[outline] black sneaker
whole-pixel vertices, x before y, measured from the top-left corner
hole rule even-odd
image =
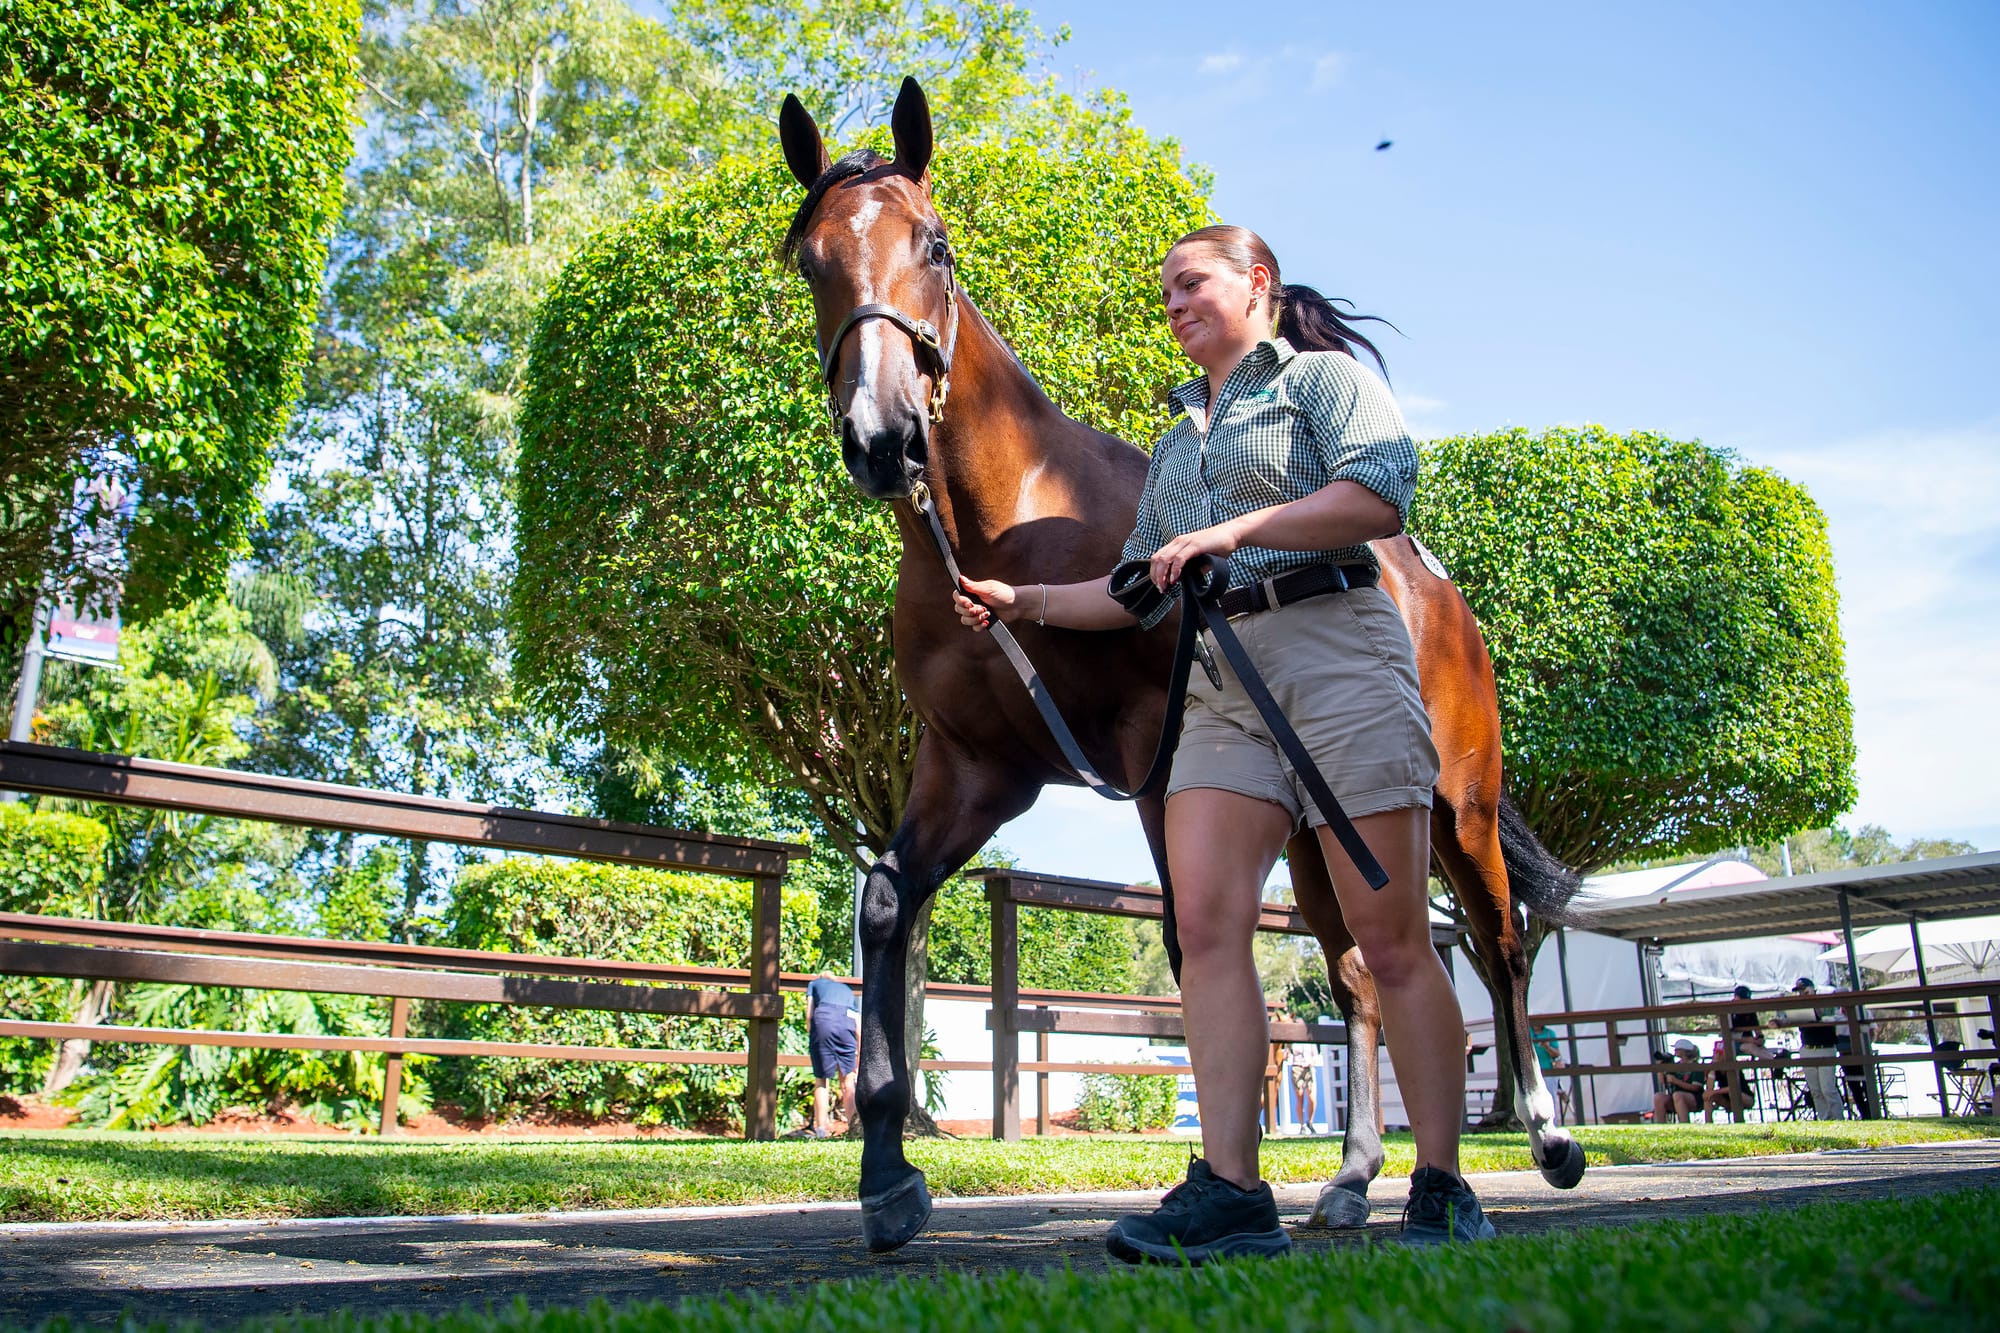
[[[1463,1180],[1449,1172],[1433,1167],[1422,1167],[1412,1175],[1409,1200],[1404,1211],[1400,1243],[1412,1247],[1441,1245],[1457,1241],[1474,1241],[1494,1238],[1495,1228],[1484,1216],[1476,1197]]]
[[[1275,1256],[1290,1251],[1291,1239],[1280,1223],[1273,1196],[1267,1182],[1248,1192],[1216,1176],[1203,1158],[1191,1161],[1185,1181],[1168,1192],[1154,1213],[1123,1216],[1114,1223],[1105,1241],[1110,1254],[1128,1263],[1155,1262],[1198,1266],[1211,1259],[1244,1254]]]

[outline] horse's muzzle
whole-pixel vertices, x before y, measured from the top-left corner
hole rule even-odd
[[[890,500],[907,498],[924,470],[928,443],[923,417],[913,414],[909,420],[886,422],[865,436],[857,427],[852,414],[842,418],[841,430],[843,462],[858,489],[871,499]]]

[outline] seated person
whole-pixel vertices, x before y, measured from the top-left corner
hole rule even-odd
[[[1692,1041],[1681,1039],[1674,1044],[1675,1069],[1663,1075],[1663,1089],[1654,1095],[1653,1119],[1656,1124],[1671,1121],[1686,1123],[1695,1109],[1702,1105],[1707,1084],[1708,1070],[1698,1062],[1698,1050]]]
[[[1770,1059],[1775,1054],[1766,1046],[1760,1016],[1755,1011],[1740,1011],[1729,1014],[1729,1027],[1738,1055],[1758,1059]],[[1734,988],[1734,998],[1747,1001],[1754,998],[1748,986],[1739,985]]]
[[[1711,1085],[1704,1091],[1703,1102],[1704,1123],[1711,1123],[1713,1110],[1720,1108],[1731,1115],[1750,1106],[1750,1088],[1742,1072],[1725,1067],[1726,1053],[1724,1040],[1716,1040],[1713,1048],[1714,1064],[1711,1070]]]

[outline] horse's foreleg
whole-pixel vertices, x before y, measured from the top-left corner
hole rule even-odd
[[[1523,938],[1525,920],[1513,904],[1501,850],[1496,809],[1470,801],[1456,809],[1440,799],[1433,813],[1433,849],[1467,917],[1475,948],[1493,980],[1501,1002],[1495,1016],[1496,1053],[1515,1084],[1517,1110],[1528,1131],[1532,1154],[1546,1181],[1560,1189],[1574,1188],[1583,1175],[1586,1157],[1573,1137],[1557,1125],[1556,1108],[1535,1055],[1528,1013],[1529,962]]]
[[[1340,911],[1318,838],[1310,835],[1294,838],[1287,847],[1295,900],[1322,947],[1333,997],[1346,1025],[1347,1049],[1342,1163],[1333,1180],[1321,1190],[1307,1225],[1340,1228],[1365,1227],[1369,1217],[1368,1189],[1385,1162],[1380,1127],[1380,1017],[1375,985]]]
[[[902,1137],[915,1085],[905,1040],[908,1005],[908,951],[913,924],[930,895],[1007,821],[1033,802],[1037,784],[1005,782],[959,758],[930,734],[919,745],[908,806],[890,847],[871,869],[862,893],[859,921],[863,959],[863,989],[856,1105],[863,1136],[860,1190],[864,1237],[870,1250],[883,1253],[905,1244],[921,1230],[932,1211],[923,1173],[906,1161]]]

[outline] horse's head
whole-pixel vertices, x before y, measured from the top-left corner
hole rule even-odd
[[[927,100],[915,80],[905,79],[892,115],[894,160],[864,149],[831,163],[815,120],[795,97],[787,97],[779,120],[781,140],[790,171],[808,191],[787,237],[784,249],[812,290],[822,368],[833,412],[840,423],[843,459],[856,485],[872,499],[908,497],[928,460],[930,426],[941,419],[958,324],[953,259],[948,237],[930,202],[928,168],[934,140]]]

